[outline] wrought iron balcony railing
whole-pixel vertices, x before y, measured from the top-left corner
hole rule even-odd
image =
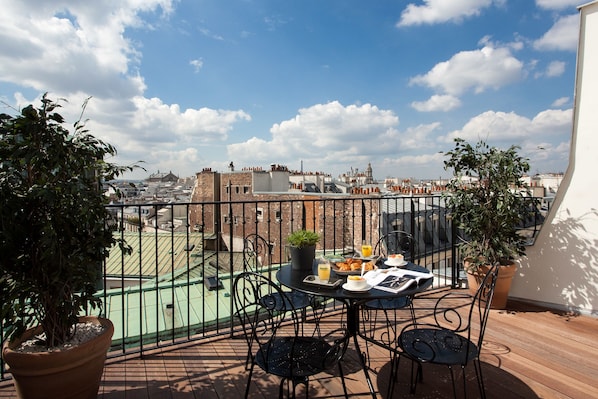
[[[244,236],[259,234],[268,244],[267,250],[256,255],[263,271],[272,275],[279,266],[289,261],[286,239],[290,232],[302,228],[318,232],[322,237],[317,249],[320,255],[353,253],[365,241],[375,244],[382,234],[396,230],[406,231],[414,237],[410,253],[417,262],[436,273],[435,286],[459,286],[461,282],[456,243],[457,237],[440,196],[370,196],[366,197],[323,195],[286,196],[276,200],[229,201],[190,203],[166,203],[110,205],[111,218],[108,222],[131,249],[130,254],[123,252],[118,246],[113,248],[104,266],[103,280],[99,284],[98,296],[103,300],[103,316],[110,318],[115,326],[111,356],[135,353],[182,342],[232,334],[234,327],[231,323],[232,299],[230,295],[233,275],[243,269]],[[533,238],[541,219],[526,222]],[[0,378],[6,378],[4,364],[0,365]]]

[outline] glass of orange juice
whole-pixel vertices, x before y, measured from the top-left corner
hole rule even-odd
[[[331,269],[330,263],[326,260],[321,260],[318,264],[318,276],[319,280],[325,283],[329,282]]]
[[[363,242],[361,248],[361,253],[364,258],[370,257],[372,254],[372,245],[365,242]]]

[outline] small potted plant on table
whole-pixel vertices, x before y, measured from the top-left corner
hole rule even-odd
[[[509,289],[516,270],[515,258],[525,255],[526,238],[519,233],[522,222],[537,207],[538,201],[532,197],[528,186],[522,178],[529,169],[528,160],[517,154],[518,146],[512,146],[505,150],[490,146],[481,140],[473,146],[462,139],[455,139],[455,149],[446,152],[445,169],[452,169],[453,177],[448,184],[445,196],[446,204],[453,222],[463,235],[460,249],[468,279],[470,290],[475,291],[479,282],[492,265],[500,264],[499,275],[492,304],[493,308],[505,308]]]
[[[96,398],[107,352],[110,346],[113,329],[112,323],[103,317],[81,316],[92,309],[101,308],[101,300],[93,295],[101,280],[101,267],[111,247],[118,242],[107,222],[109,215],[105,206],[107,201],[101,186],[132,167],[122,167],[106,162],[103,158],[117,154],[115,148],[93,137],[81,121],[75,122],[73,134],[64,125],[64,119],[55,110],[60,106],[43,95],[41,107],[28,106],[15,116],[0,114],[0,254],[0,315],[8,337],[2,348],[2,356],[12,374],[18,396],[24,398]],[[99,333],[92,340],[72,343],[72,339],[82,339],[79,335],[80,330]],[[22,346],[26,342],[31,349]]]
[[[293,270],[308,271],[312,271],[315,255],[316,245],[320,239],[320,235],[315,232],[303,229],[301,230],[296,230],[289,235],[287,239],[289,246],[291,258],[291,266]]]

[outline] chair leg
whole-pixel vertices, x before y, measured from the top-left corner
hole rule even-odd
[[[394,392],[395,384],[396,380],[398,377],[398,371],[400,363],[400,354],[394,353],[393,354],[391,362],[391,369],[388,388],[387,397],[390,399],[392,399]]]
[[[245,395],[245,399],[247,399],[248,398],[249,390],[251,382],[253,371],[253,363],[249,369],[249,374],[246,386]]]
[[[365,325],[366,331],[363,332],[364,336],[369,338],[373,337],[373,333],[375,326],[375,322],[373,322],[372,317],[373,310],[367,309],[364,305],[361,310],[362,314],[361,319],[361,324]],[[365,353],[362,353],[362,356],[365,358],[367,367],[371,368],[369,350],[370,342],[366,338],[365,343]]]
[[[348,398],[348,394],[344,377],[344,373],[341,364],[340,360],[338,363],[338,365],[339,371],[343,388],[343,390],[345,398]]]
[[[383,336],[382,335],[381,339],[384,343],[384,338],[389,348],[390,347],[396,344],[397,334],[397,315],[396,310],[391,310],[383,309],[385,326],[386,331],[382,332]],[[392,359],[392,356],[389,351],[389,355]]]
[[[292,398],[295,399],[296,397],[296,388],[299,383],[303,383],[303,381],[299,382],[295,381],[294,380],[292,385],[293,389]],[[310,398],[309,397],[309,386],[307,381],[305,381],[306,397],[305,395],[306,399]]]
[[[306,399],[309,397],[309,377],[303,377],[295,379],[291,378],[282,378],[279,388],[279,399],[283,399],[284,396],[283,391],[283,386],[286,381],[287,387],[287,397],[295,399],[296,397],[296,387],[300,384],[305,385],[306,393]],[[291,384],[292,390],[292,395],[290,391],[289,384]]]
[[[249,371],[252,366],[252,354],[250,349],[248,349],[248,352],[246,357],[245,368],[246,371]]]
[[[483,378],[481,363],[478,359],[474,359],[474,366],[478,383],[478,385],[480,392],[480,397],[483,399],[487,398],[486,397],[485,392],[485,388]]]
[[[454,376],[454,371],[451,365],[448,366],[450,373],[451,378],[453,393],[453,397],[456,399],[458,399],[456,389],[456,384]]]
[[[463,390],[464,396],[462,397],[466,398],[467,397],[466,380],[465,369],[465,365],[463,365],[462,364],[461,369],[463,384]]]
[[[279,399],[283,399],[284,395],[283,394],[283,387],[285,382],[287,382],[288,383],[286,379],[282,378],[284,379],[281,379],[279,387]],[[287,390],[288,392],[288,388],[287,386]]]
[[[411,394],[415,394],[418,380],[421,381],[423,380],[422,365],[418,362],[412,360],[411,368],[410,387],[410,392]],[[417,370],[414,376],[414,371],[415,363],[417,363]]]
[[[413,305],[413,302],[412,299],[409,305],[411,318],[413,324],[417,324],[417,320],[415,312],[415,309]]]

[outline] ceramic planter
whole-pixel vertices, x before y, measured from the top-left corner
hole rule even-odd
[[[313,265],[315,258],[315,254],[316,246],[312,245],[308,246],[300,247],[290,246],[291,264],[292,270],[306,272],[313,272]]]
[[[12,349],[18,346],[22,342],[41,332],[40,327],[28,330],[18,339],[3,345],[2,354],[5,361],[9,367],[8,370],[12,375],[18,398],[25,399],[60,398],[65,399],[88,399],[97,398],[107,352],[110,348],[114,327],[110,320],[96,317],[81,317],[79,322],[86,322],[90,321],[107,327],[103,333],[97,337],[80,345],[62,351],[30,353],[17,352]]]

